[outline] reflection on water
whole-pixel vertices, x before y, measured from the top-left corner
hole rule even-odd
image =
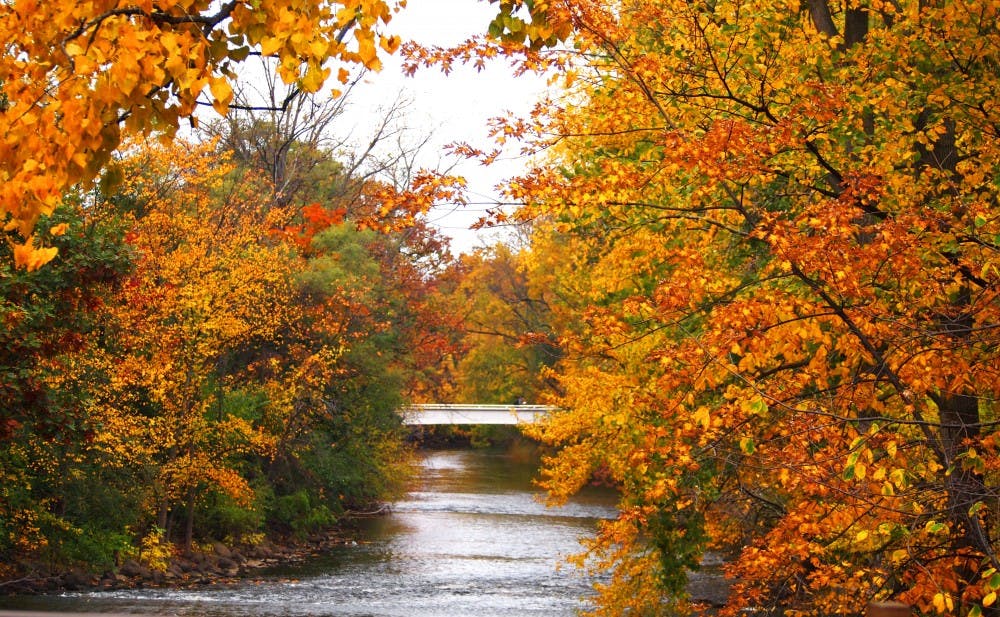
[[[391,515],[362,521],[358,544],[339,547],[309,563],[272,573],[274,577],[259,583],[221,589],[119,591],[17,599],[15,608],[49,610],[57,609],[165,615],[204,615],[212,617],[302,616],[371,617],[572,615],[590,589],[587,581],[572,568],[556,569],[559,559],[579,550],[578,538],[593,531],[596,519],[614,515],[612,494],[602,491],[589,492],[561,509],[550,509],[539,502],[530,482],[536,466],[517,462],[500,455],[470,451],[428,452],[423,461],[419,482],[405,499],[395,504]]]

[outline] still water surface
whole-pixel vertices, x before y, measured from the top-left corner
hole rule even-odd
[[[5,606],[0,598],[0,608],[229,617],[326,616],[333,617],[572,616],[590,590],[590,583],[571,566],[556,570],[561,557],[580,551],[578,538],[592,533],[597,519],[614,516],[614,497],[610,492],[590,491],[561,509],[548,508],[539,502],[531,483],[537,464],[515,461],[507,456],[476,451],[427,452],[422,461],[420,478],[405,499],[393,505],[393,514],[364,521],[357,541],[294,568],[277,571],[261,582],[228,588],[187,590],[142,590],[72,594],[41,598],[22,598],[16,606]]]

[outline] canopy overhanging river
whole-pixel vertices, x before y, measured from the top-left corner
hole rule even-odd
[[[583,605],[582,598],[590,593],[590,582],[575,567],[556,568],[564,556],[580,552],[579,538],[594,532],[597,519],[614,517],[614,494],[605,490],[589,490],[562,508],[546,508],[531,483],[538,464],[480,451],[434,451],[425,454],[416,488],[394,506],[390,515],[364,520],[356,544],[349,543],[309,562],[274,572],[262,581],[229,587],[173,590],[163,589],[78,593],[0,600],[0,609],[208,616],[215,617],[327,616],[331,617],[570,616]]]

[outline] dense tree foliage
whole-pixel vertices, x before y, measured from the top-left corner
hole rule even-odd
[[[0,215],[6,236],[15,244],[14,258],[18,266],[33,270],[54,257],[59,246],[42,247],[34,227],[40,215],[51,213],[73,185],[95,179],[121,142],[123,134],[175,134],[182,118],[190,118],[198,105],[210,105],[223,114],[232,102],[241,64],[251,55],[273,57],[275,74],[298,91],[317,92],[332,73],[328,60],[341,62],[337,78],[346,83],[350,65],[378,69],[380,49],[391,54],[400,40],[381,31],[396,7],[381,0],[350,0],[342,2],[317,2],[313,0],[236,0],[220,3],[207,0],[171,0],[68,2],[6,1],[0,20],[3,48],[0,52],[0,129],[0,166],[5,180],[0,188]]]
[[[546,390],[545,369],[558,360],[558,350],[550,340],[549,313],[545,289],[532,288],[523,266],[528,253],[502,245],[462,257],[463,278],[452,294],[453,309],[459,313],[463,327],[465,348],[458,360],[456,376],[456,400],[483,403],[509,404],[534,401]]]
[[[366,151],[352,152],[333,140],[329,125],[343,108],[337,92],[314,96],[335,69],[338,83],[348,84],[352,66],[378,70],[382,53],[393,53],[400,40],[381,31],[398,7],[385,2],[187,1],[48,3],[20,0],[4,3],[0,28],[5,34],[0,67],[0,176],[0,218],[4,226],[0,303],[5,345],[0,358],[0,554],[3,573],[30,564],[104,566],[131,554],[159,561],[172,542],[187,550],[198,540],[252,538],[269,531],[299,535],[327,527],[347,510],[368,507],[398,490],[408,459],[396,411],[405,396],[432,396],[449,388],[445,358],[458,346],[458,330],[438,291],[451,258],[446,243],[420,219],[420,213],[451,191],[448,184],[413,167],[414,145],[374,164],[371,148],[399,135],[397,114],[386,118]],[[198,133],[205,143],[171,143],[183,118],[198,129],[198,105],[229,115]],[[244,63],[259,55],[263,72]],[[237,79],[242,68],[259,83]],[[247,98],[254,89],[266,101]]]
[[[1000,3],[956,0],[619,0],[499,0],[490,43],[473,41],[452,50],[409,48],[412,66],[517,54],[520,70],[548,67],[562,88],[526,119],[498,121],[492,128],[500,141],[524,138],[537,162],[507,188],[534,233],[526,249],[497,248],[449,265],[446,247],[418,218],[436,199],[460,200],[460,182],[420,173],[398,182],[366,176],[283,116],[228,118],[210,144],[151,145],[143,137],[172,135],[205,94],[220,113],[231,105],[235,65],[254,52],[273,58],[292,92],[269,103],[285,111],[327,79],[327,58],[373,67],[398,41],[377,31],[391,14],[385,2],[92,2],[74,3],[6,2],[0,29],[9,34],[0,71],[0,208],[7,236],[0,292],[5,347],[0,357],[0,554],[4,565],[25,558],[98,563],[156,542],[252,534],[267,528],[303,534],[391,491],[402,453],[394,409],[403,400],[546,398],[565,410],[531,432],[556,447],[542,481],[558,501],[600,474],[621,489],[620,517],[603,525],[581,562],[606,571],[594,608],[599,615],[659,615],[694,609],[685,597],[686,576],[710,549],[725,553],[735,584],[723,616],[764,609],[791,615],[858,614],[870,599],[901,599],[922,612],[972,617],[995,612],[1000,589],[997,398],[1000,393],[1000,117],[997,106]]]
[[[94,393],[87,384],[101,382],[105,376],[85,359],[99,351],[105,337],[102,316],[131,265],[131,254],[122,243],[123,227],[112,218],[90,215],[83,208],[66,205],[38,223],[49,229],[64,258],[43,270],[31,272],[13,268],[9,244],[0,245],[7,253],[0,276],[0,311],[4,323],[0,370],[0,554],[5,567],[12,565],[16,556],[33,554],[54,559],[58,555],[93,562],[123,546],[128,539],[118,535],[126,522],[116,516],[116,504],[108,501],[102,487],[112,470],[104,470],[100,459],[81,460],[81,453],[87,450],[101,428],[101,418],[91,409]],[[66,520],[79,517],[77,526],[66,524]]]
[[[900,598],[924,612],[974,616],[992,610],[1000,583],[997,553],[996,402],[1000,381],[998,235],[997,3],[991,2],[793,2],[645,0],[641,2],[543,2],[512,3],[496,34],[544,46],[572,30],[572,49],[560,64],[566,93],[527,120],[504,125],[501,135],[529,135],[544,162],[509,187],[536,228],[530,267],[537,286],[550,288],[552,319],[564,358],[557,367],[558,404],[567,410],[537,434],[563,448],[548,464],[546,484],[557,498],[573,492],[597,469],[610,474],[622,488],[621,517],[603,527],[590,561],[613,572],[598,601],[598,614],[664,614],[683,604],[685,575],[710,547],[731,552],[730,572],[737,581],[725,615],[759,607],[795,614],[858,613],[869,599]]]
[[[183,550],[210,539],[248,540],[266,532],[301,535],[330,527],[347,510],[366,509],[398,491],[407,474],[407,453],[397,411],[408,391],[418,389],[452,339],[452,327],[432,310],[436,274],[449,258],[446,246],[427,227],[392,222],[394,217],[412,219],[399,195],[396,211],[380,214],[390,232],[367,230],[386,185],[375,183],[343,197],[360,209],[352,219],[333,191],[320,191],[329,201],[303,206],[272,195],[269,175],[253,165],[239,164],[215,143],[163,145],[138,141],[114,162],[103,185],[114,191],[85,195],[86,207],[52,217],[63,257],[32,272],[16,269],[10,259],[3,289],[9,353],[4,358],[3,498],[0,508],[0,553],[9,568],[28,563],[109,565],[143,547],[175,543]]]

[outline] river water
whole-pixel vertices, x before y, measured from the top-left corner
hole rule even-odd
[[[327,616],[331,617],[572,616],[583,604],[582,598],[589,594],[590,582],[570,565],[557,570],[561,558],[580,551],[579,538],[592,533],[598,519],[614,516],[614,496],[610,491],[590,490],[560,509],[546,508],[530,483],[538,464],[518,461],[501,454],[465,450],[425,452],[414,489],[392,507],[392,514],[362,521],[356,543],[349,543],[304,564],[274,572],[261,580],[232,587],[188,590],[156,589],[65,594],[33,598],[0,599],[0,608],[31,610],[57,610],[154,615],[195,615],[213,617]]]

